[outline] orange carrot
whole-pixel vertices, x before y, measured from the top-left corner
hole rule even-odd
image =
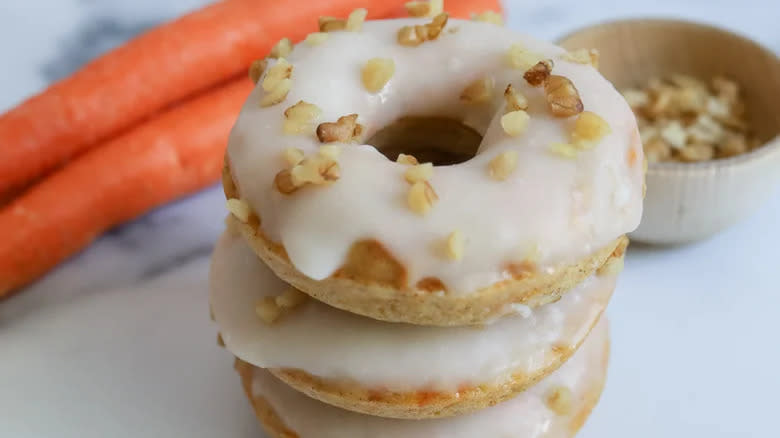
[[[0,210],[0,298],[41,275],[60,262],[86,246],[101,233],[115,225],[138,216],[152,208],[213,183],[221,174],[222,160],[229,132],[252,87],[249,79],[241,78],[170,110],[80,157],[52,175]]]
[[[29,99],[0,117],[0,198],[4,198],[105,139],[126,129],[175,102],[245,71],[252,60],[265,56],[276,42],[283,37],[299,40],[315,29],[318,15],[346,16],[354,8],[367,7],[373,17],[385,17],[398,10],[402,0],[309,0],[300,5],[280,0],[223,0],[154,29],[89,63],[73,75],[53,85],[40,94]]]

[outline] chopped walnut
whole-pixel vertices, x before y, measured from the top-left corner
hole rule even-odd
[[[327,40],[329,34],[325,32],[312,32],[306,36],[304,42],[311,46],[315,46],[319,45],[323,43]]]
[[[274,184],[277,190],[281,193],[287,195],[294,193],[299,187],[294,184],[292,180],[292,175],[290,169],[285,169],[277,173],[274,180]]]
[[[255,306],[255,311],[258,317],[265,323],[270,325],[276,322],[282,314],[282,311],[276,303],[274,297],[264,297],[263,299],[258,301]]]
[[[293,46],[291,40],[288,38],[281,38],[273,47],[270,52],[268,56],[270,58],[274,58],[278,59],[282,58],[286,58],[292,51]]]
[[[296,148],[290,147],[286,148],[283,154],[286,162],[291,168],[298,164],[303,160],[305,156],[303,150]]]
[[[566,61],[582,64],[589,64],[598,69],[599,59],[599,53],[597,49],[577,49],[577,50],[566,52],[560,58]]]
[[[518,162],[518,152],[511,150],[500,153],[489,162],[489,175],[493,178],[500,181],[506,180],[516,169]]]
[[[283,311],[289,311],[301,305],[307,300],[308,296],[302,292],[294,288],[289,288],[280,295],[276,296],[274,299],[275,304]]]
[[[301,100],[292,106],[286,109],[284,113],[283,132],[287,134],[300,134],[313,129],[313,123],[321,117],[322,111],[318,106]]]
[[[433,188],[428,182],[415,182],[408,191],[407,201],[411,210],[417,214],[424,215],[430,210],[436,201],[438,201],[438,197]]]
[[[281,80],[275,87],[262,98],[260,104],[262,107],[266,107],[274,105],[283,102],[286,98],[291,88],[292,83],[291,79],[287,78]]]
[[[414,184],[414,183],[428,181],[432,177],[433,173],[433,167],[432,163],[423,163],[408,168],[405,173],[404,176],[407,182]]]
[[[293,67],[285,58],[279,58],[275,64],[269,69],[262,83],[263,90],[270,91],[277,87],[283,80],[291,78]]]
[[[515,90],[511,84],[508,84],[505,90],[504,95],[506,103],[506,108],[507,112],[521,110],[528,110],[528,101],[526,97],[519,92]]]
[[[434,17],[430,23],[424,25],[404,26],[400,29],[397,35],[397,39],[398,43],[404,46],[414,47],[419,45],[426,41],[431,41],[437,39],[446,25],[448,20],[448,13],[440,13]]]
[[[304,159],[290,169],[285,169],[277,173],[274,182],[275,186],[280,193],[288,195],[309,184],[318,185],[323,185],[338,180],[340,176],[340,168],[337,161],[329,157],[319,155]]]
[[[515,111],[508,112],[501,117],[500,122],[505,133],[513,137],[521,135],[527,128],[530,118],[527,112],[523,110],[517,110]]]
[[[447,258],[454,261],[461,260],[464,254],[464,249],[465,243],[463,234],[459,230],[455,230],[447,236],[446,245],[446,254]]]
[[[624,96],[636,115],[646,155],[651,162],[664,161],[679,161],[688,162],[731,157],[749,151],[759,143],[749,130],[744,111],[745,106],[740,97],[739,86],[733,81],[720,77],[713,78],[709,83],[687,75],[675,74],[663,79],[652,78],[642,89],[628,89],[623,91]]]
[[[611,129],[606,121],[598,115],[589,111],[582,111],[575,121],[573,130],[571,135],[572,143],[577,147],[581,149],[592,149],[604,137],[610,133]]]
[[[483,103],[489,101],[492,96],[495,83],[492,77],[487,76],[476,80],[470,83],[462,92],[460,96],[460,100],[469,103]]]
[[[554,412],[559,415],[567,415],[571,413],[573,409],[573,396],[570,389],[564,386],[558,386],[550,391],[547,397],[546,402],[547,406]]]
[[[359,8],[352,11],[349,15],[346,22],[346,30],[354,32],[358,32],[362,30],[362,26],[367,16],[367,10],[364,8]]]
[[[579,95],[578,91],[574,85],[568,78],[557,75],[550,75],[544,83],[544,89],[549,108],[554,116],[559,117],[569,117],[583,112],[583,105]]]
[[[347,22],[346,20],[328,16],[321,16],[318,23],[320,32],[324,32],[341,31],[346,30],[347,26]]]
[[[525,72],[523,76],[526,81],[532,86],[537,87],[543,85],[550,75],[554,65],[552,59],[545,59],[537,63]]]
[[[578,149],[574,146],[568,143],[554,142],[549,147],[550,152],[557,156],[568,159],[576,159],[578,155]]]
[[[418,160],[413,156],[411,155],[400,153],[397,158],[396,161],[397,163],[407,165],[415,165],[419,164]]]
[[[227,210],[240,221],[244,223],[248,222],[251,212],[251,208],[247,202],[241,199],[231,198],[226,201]]]
[[[255,84],[257,84],[262,76],[267,66],[267,60],[263,59],[259,59],[261,60],[256,60],[251,63],[249,70],[249,77],[251,81]]]
[[[341,117],[335,122],[327,122],[319,124],[316,130],[316,134],[320,142],[324,143],[339,142],[343,143],[357,141],[362,133],[363,127],[357,123],[358,114],[353,114]]]
[[[520,44],[512,44],[508,51],[507,58],[511,68],[527,70],[543,59],[543,56],[537,53],[528,50]]]
[[[392,58],[373,58],[368,60],[361,70],[361,77],[363,84],[367,91],[374,93],[378,92],[383,89],[395,73],[395,64]]]
[[[490,10],[475,14],[472,14],[471,20],[475,21],[484,22],[500,25],[504,25],[504,21],[503,17],[500,13],[493,11]]]
[[[336,160],[339,156],[341,152],[341,146],[337,144],[326,144],[319,147],[318,155],[322,157],[328,158],[332,160]]]
[[[404,6],[411,17],[433,17],[443,12],[443,0],[430,0],[428,1],[413,1],[407,2]]]

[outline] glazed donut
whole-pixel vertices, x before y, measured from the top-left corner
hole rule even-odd
[[[442,326],[482,324],[517,308],[513,304],[534,307],[553,301],[593,273],[614,252],[621,253],[625,246],[624,235],[640,223],[643,188],[643,154],[633,113],[618,92],[583,56],[489,23],[449,20],[442,14],[433,19],[409,19],[365,22],[361,31],[320,34],[296,46],[285,58],[264,60],[254,70],[258,84],[244,106],[230,136],[223,182],[229,205],[251,247],[280,278],[329,305],[380,320]]]
[[[224,233],[215,248],[210,275],[210,304],[224,344],[230,352],[245,362],[266,369],[294,388],[324,402],[352,411],[392,418],[427,418],[451,416],[478,410],[511,398],[556,369],[572,355],[598,320],[614,289],[616,276],[608,271],[588,278],[557,302],[534,309],[515,309],[524,315],[507,316],[485,327],[431,327],[383,322],[352,314],[311,300],[273,323],[261,320],[256,312],[256,305],[265,299],[283,296],[291,287],[277,278],[255,255],[240,236]],[[610,265],[622,263],[622,259],[615,259]]]
[[[289,388],[266,371],[238,360],[235,367],[241,376],[245,391],[268,435],[273,438],[297,437],[302,438],[459,438],[488,437],[571,438],[583,424],[598,401],[605,381],[609,350],[606,322],[601,322],[575,356],[554,373],[515,398],[473,414],[452,418],[414,421],[382,418],[341,411],[308,398]]]

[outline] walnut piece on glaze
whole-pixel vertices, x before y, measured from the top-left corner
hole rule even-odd
[[[506,112],[521,110],[525,110],[524,111],[528,109],[528,100],[524,95],[517,91],[513,88],[512,84],[508,84],[504,92],[504,96],[506,104]]]
[[[502,14],[491,10],[487,10],[480,13],[475,13],[471,15],[471,21],[484,22],[489,23],[497,25],[504,25],[504,19]]]
[[[301,100],[284,111],[284,120],[282,125],[282,129],[285,134],[301,134],[307,131],[312,132],[314,121],[320,118],[322,114],[322,110],[316,105]]]
[[[546,59],[538,62],[524,73],[523,77],[531,86],[536,87],[543,85],[551,74],[554,64],[551,59]]]
[[[283,102],[286,98],[291,88],[292,84],[291,79],[287,78],[281,80],[277,85],[277,86],[263,96],[260,103],[261,107],[266,107],[275,105]]]
[[[400,45],[410,47],[415,47],[427,41],[432,41],[437,39],[445,27],[449,17],[447,13],[443,12],[435,16],[430,23],[424,25],[404,26],[398,31],[397,40]]]
[[[357,123],[358,114],[350,114],[339,118],[336,122],[327,122],[317,125],[316,134],[320,142],[325,143],[339,142],[346,143],[358,140],[363,130],[363,126]]]
[[[487,77],[480,78],[470,83],[460,94],[460,100],[467,103],[474,104],[488,102],[492,98],[495,82],[491,76],[485,76]]]
[[[255,84],[257,84],[262,76],[267,67],[267,60],[263,59],[259,59],[261,60],[256,60],[252,62],[249,69],[248,74],[251,81]]]
[[[274,297],[274,301],[277,306],[283,311],[289,311],[299,306],[305,302],[308,298],[308,296],[302,292],[296,289],[291,287],[278,296]]]
[[[401,153],[397,157],[396,161],[397,163],[405,165],[418,165],[419,161],[412,155]]]
[[[489,162],[489,175],[494,179],[500,181],[506,180],[516,169],[518,162],[518,153],[512,149],[508,151],[505,151],[499,154]]]
[[[277,190],[284,195],[288,195],[307,185],[324,185],[340,179],[340,168],[338,162],[333,159],[326,156],[318,155],[311,157],[305,158],[299,163],[288,169],[284,169],[276,174],[274,184]]]
[[[544,83],[544,91],[549,108],[553,115],[557,117],[568,117],[573,116],[582,112],[584,108],[577,89],[574,85],[568,78],[557,75],[550,75]]]
[[[573,408],[573,396],[571,390],[565,386],[559,386],[552,389],[546,397],[546,405],[555,413],[562,416],[570,414]]]
[[[365,8],[359,8],[352,11],[348,16],[345,26],[347,31],[356,32],[361,31],[368,12]]]
[[[527,112],[523,110],[509,111],[501,117],[500,122],[505,133],[510,136],[515,137],[524,133],[527,128],[530,118]]]
[[[446,245],[446,255],[448,259],[453,261],[457,261],[462,259],[464,254],[465,238],[460,230],[455,230],[447,236]]]
[[[422,164],[414,165],[408,168],[407,169],[404,174],[404,177],[406,181],[412,184],[419,182],[423,182],[427,181],[432,177],[433,173],[433,167],[432,163],[424,163]]]
[[[286,58],[292,52],[293,46],[291,40],[288,38],[282,38],[273,46],[268,56],[270,58],[278,59],[282,58]]]
[[[312,32],[307,35],[304,41],[307,44],[311,46],[316,46],[321,44],[325,42],[328,38],[329,34],[325,32]]]
[[[569,143],[555,142],[550,145],[549,150],[551,153],[559,157],[572,160],[577,158],[578,154],[578,149],[573,145]]]
[[[433,17],[443,12],[444,0],[430,0],[428,1],[408,1],[404,6],[409,15],[413,17]]]
[[[226,206],[229,212],[234,216],[240,221],[244,223],[248,222],[251,211],[249,204],[245,200],[235,198],[231,198],[226,201]]]
[[[258,317],[265,323],[269,325],[276,323],[282,317],[288,314],[307,300],[308,296],[294,288],[290,288],[279,295],[274,297],[268,296],[264,297],[255,304],[255,311]]]
[[[318,155],[321,157],[327,158],[332,160],[336,160],[340,155],[342,149],[341,145],[337,144],[325,144],[320,146],[318,150]]]
[[[601,116],[589,111],[584,111],[580,113],[575,121],[571,136],[573,145],[581,149],[591,149],[597,145],[600,140],[612,131],[609,125]]]
[[[507,53],[507,59],[510,66],[515,69],[527,70],[543,59],[543,56],[537,53],[528,50],[521,44],[518,43],[511,45]]]
[[[283,155],[285,161],[289,166],[291,168],[300,163],[305,157],[304,151],[298,148],[289,147],[284,150]]]
[[[409,208],[414,212],[420,215],[425,215],[433,206],[438,201],[438,197],[432,186],[426,181],[424,182],[417,182],[412,185],[408,193],[407,200]]]
[[[567,52],[561,55],[561,59],[567,61],[580,64],[591,64],[594,68],[598,68],[600,55],[598,49],[586,49],[582,48]]]
[[[275,297],[266,296],[255,304],[255,313],[265,324],[270,325],[276,322],[282,314],[282,308],[281,310],[275,301]]]
[[[329,16],[322,16],[318,18],[318,22],[319,32],[345,31],[347,27],[347,23],[345,19],[338,18]]]
[[[389,58],[373,58],[368,60],[361,70],[361,76],[362,82],[366,90],[372,93],[376,93],[382,90],[395,73],[395,64],[393,59]]]
[[[264,91],[270,91],[277,87],[282,80],[291,78],[293,67],[285,58],[279,58],[273,66],[269,68],[267,73],[262,83],[262,87]]]

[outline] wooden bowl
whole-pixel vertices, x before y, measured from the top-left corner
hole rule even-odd
[[[750,152],[730,158],[694,163],[664,162],[650,164],[647,174],[647,192],[641,225],[630,237],[638,241],[660,244],[674,244],[694,241],[714,234],[754,212],[775,191],[780,180],[780,61],[773,52],[746,38],[711,26],[682,21],[661,19],[633,19],[600,24],[573,32],[557,42],[566,49],[597,48],[601,53],[599,70],[618,88],[640,87],[652,78],[663,78],[675,73],[687,74],[707,81],[717,75],[729,77],[741,85],[752,129],[764,144]]]

